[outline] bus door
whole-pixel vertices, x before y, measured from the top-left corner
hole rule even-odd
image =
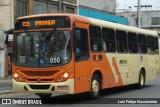
[[[90,66],[89,53],[89,49],[88,34],[87,27],[84,27],[88,25],[86,24],[76,23],[76,27],[74,27],[74,45],[75,61],[75,93],[77,93],[89,91],[89,83],[90,77],[89,79],[90,70]]]

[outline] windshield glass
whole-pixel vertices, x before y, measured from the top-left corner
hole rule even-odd
[[[33,67],[46,67],[50,66],[59,65],[65,64],[69,62],[71,58],[71,54],[70,35],[70,31],[58,31],[55,29],[54,29],[50,31],[36,32],[30,32],[16,33],[14,37],[14,63],[18,64],[17,65]]]

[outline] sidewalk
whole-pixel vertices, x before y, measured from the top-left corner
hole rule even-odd
[[[5,77],[0,77],[0,82],[3,81],[11,80],[11,75],[9,75]]]
[[[11,75],[7,75],[9,76],[2,78],[1,76],[0,79],[0,95],[12,93],[13,91],[12,90],[11,79]]]

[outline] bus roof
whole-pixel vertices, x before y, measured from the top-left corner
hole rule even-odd
[[[154,30],[150,31],[152,30],[147,30],[134,27],[120,24],[107,21],[99,20],[100,19],[89,18],[89,19],[93,25],[95,25],[109,28],[121,30],[129,32],[134,32],[147,35],[158,36],[158,34],[156,30],[152,31]]]
[[[130,26],[120,24],[111,22],[98,19],[91,18],[83,16],[82,16],[75,14],[61,14],[57,13],[59,14],[40,14],[27,16],[19,17],[18,19],[32,18],[36,17],[51,16],[69,16],[70,18],[74,18],[75,20],[76,21],[86,23],[98,26],[109,28],[121,30],[129,32],[134,32],[147,35],[158,36],[158,34],[155,29],[154,31],[142,29]]]

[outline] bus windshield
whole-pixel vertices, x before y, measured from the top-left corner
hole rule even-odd
[[[14,63],[18,65],[30,67],[45,67],[59,65],[65,64],[69,62],[71,58],[71,54],[70,31],[66,30],[58,30],[54,29],[49,31],[35,32],[27,32],[15,33],[14,40]]]

